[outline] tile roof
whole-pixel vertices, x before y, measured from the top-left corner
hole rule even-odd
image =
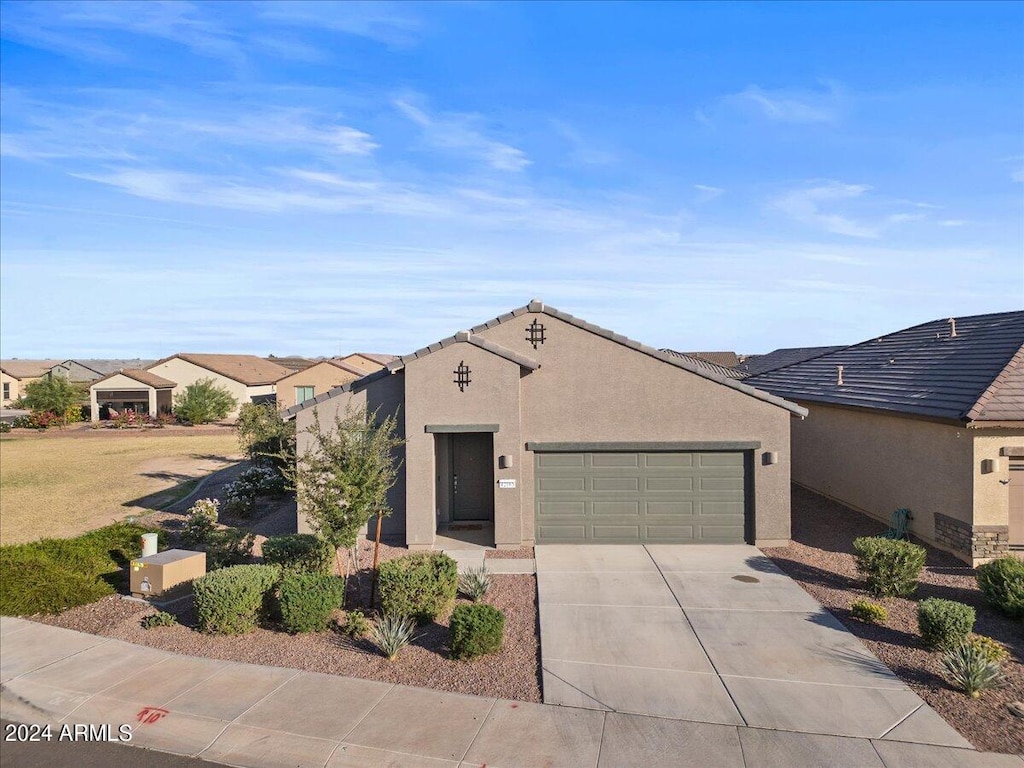
[[[8,359],[4,360],[0,360],[0,368],[6,373],[16,379],[33,378],[38,378],[43,376],[54,366],[60,364],[61,360],[49,360]]]
[[[536,370],[541,366],[536,360],[520,354],[488,340],[470,331],[460,331],[455,334],[427,347],[422,348],[412,353],[396,358],[385,367],[392,373],[403,368],[410,362],[416,359],[421,358],[441,349],[460,342],[465,342],[510,361],[530,370]]]
[[[845,346],[823,346],[819,347],[781,348],[762,355],[751,355],[747,357],[734,369],[742,374],[742,377],[757,375],[828,354],[845,348]]]
[[[115,371],[92,383],[93,387],[117,375],[122,375],[135,380],[143,384],[159,389],[174,388],[176,383],[146,370],[132,369],[123,369],[125,370]]]
[[[357,367],[345,362],[340,358],[333,358],[321,361],[332,365],[342,370],[356,375],[362,377],[366,372]]]
[[[398,356],[389,354],[357,352],[351,354],[356,354],[375,362],[379,363],[382,365],[386,365],[396,359]]]
[[[868,408],[959,421],[1024,421],[1024,310],[932,321],[834,351],[819,357],[745,379],[749,383],[788,399]],[[838,384],[838,366],[842,366],[842,385]]]
[[[659,351],[677,358],[687,360],[692,364],[710,371],[722,376],[733,379],[739,379],[743,378],[743,374],[732,368],[712,362],[706,358],[696,357],[687,353],[683,353],[670,349],[666,348]]]
[[[690,352],[682,353],[692,358],[696,358],[704,360],[726,368],[731,368],[739,364],[740,360],[739,356],[733,351],[720,351],[716,352]]]
[[[408,358],[421,357],[459,340],[473,342],[474,337],[483,342],[531,363],[536,363],[532,359],[519,356],[515,353],[476,336],[481,332],[530,312],[540,312],[556,318],[576,327],[623,345],[654,358],[782,408],[802,417],[807,415],[807,409],[770,393],[725,376],[689,360],[671,355],[556,309],[538,300],[533,300],[527,305],[513,310],[413,353]],[[284,412],[287,419],[301,411],[329,399],[334,395],[402,369],[399,364],[394,370],[387,368],[333,389],[301,404],[291,407]],[[464,334],[468,338],[456,339]],[[488,349],[482,343],[476,345]]]
[[[294,372],[285,367],[253,355],[230,354],[180,353],[155,363],[151,367],[176,357],[249,386],[271,384]]]
[[[59,365],[65,365],[69,363],[75,363],[92,371],[101,376],[121,371],[123,369],[142,370],[156,362],[155,360],[143,359],[93,359],[76,358],[60,361]]]
[[[319,361],[296,356],[275,357],[273,354],[263,359],[281,366],[285,367],[294,372],[302,370],[315,364]]]

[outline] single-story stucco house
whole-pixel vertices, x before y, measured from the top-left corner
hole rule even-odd
[[[0,361],[0,387],[2,387],[2,406],[6,407],[24,395],[24,388],[28,383],[48,376],[51,368],[61,361],[55,360],[4,359]]]
[[[309,448],[308,429],[316,416],[326,426],[349,406],[365,406],[380,416],[397,413],[404,447],[398,452],[402,471],[388,501],[394,514],[384,521],[384,533],[413,549],[432,549],[438,533],[457,536],[458,529],[482,529],[493,546],[509,548],[536,543],[742,542],[774,547],[790,540],[790,421],[808,414],[803,407],[596,326],[537,301],[392,361],[383,369],[287,410],[297,421],[300,454]],[[309,530],[308,521],[299,513],[299,530]]]
[[[238,405],[229,416],[236,416],[241,405],[251,402],[276,402],[276,382],[292,373],[290,369],[254,355],[233,354],[179,353],[148,366],[145,370],[176,384],[171,395],[177,395],[189,385],[203,379],[211,379],[220,386],[226,389],[236,398]]]
[[[747,379],[743,381],[810,408],[811,417],[794,425],[792,441],[793,481],[886,522],[897,507],[912,510],[911,533],[976,565],[1017,548],[1024,549],[1024,312],[1019,311],[931,321]]]
[[[366,371],[346,363],[340,359],[328,359],[314,364],[281,379],[277,382],[276,389],[277,404],[279,409],[286,409],[310,399],[320,394],[366,375]]]
[[[356,352],[340,358],[341,362],[361,370],[364,374],[374,372],[379,370],[389,363],[396,359],[396,356],[388,354],[374,353]]]
[[[130,409],[137,413],[153,415],[170,412],[173,406],[173,393],[176,383],[145,370],[133,369],[126,369],[108,375],[90,384],[90,412],[92,421],[99,421],[102,408],[112,408],[119,412]]]

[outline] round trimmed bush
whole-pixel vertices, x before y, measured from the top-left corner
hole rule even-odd
[[[344,597],[345,583],[344,579],[336,576],[316,573],[293,573],[285,573],[281,583],[279,593],[279,604],[282,624],[287,631],[294,633],[318,631],[326,628],[334,610],[341,607]]]
[[[875,596],[908,596],[916,590],[920,572],[924,565],[926,557],[926,548],[904,540],[894,540],[881,537],[862,537],[854,540],[853,547],[858,569],[867,576],[867,587]]]
[[[276,565],[236,565],[211,572],[195,580],[193,586],[198,627],[201,631],[217,634],[240,634],[256,628],[260,619],[265,613],[267,598],[280,579],[281,569]]]
[[[458,605],[453,612],[449,627],[450,636],[449,642],[453,657],[457,659],[468,659],[495,652],[502,648],[505,617],[500,610],[491,605],[478,603],[469,605]]]
[[[1013,618],[1024,617],[1024,561],[1014,556],[1010,555],[992,561],[977,568],[976,576],[979,587],[989,602],[999,611]]]
[[[298,572],[331,575],[334,569],[335,550],[328,542],[312,534],[293,534],[269,538],[262,544],[263,562],[281,565],[286,572]]]
[[[976,616],[975,611],[971,606],[959,602],[937,598],[928,598],[918,604],[918,625],[926,646],[933,650],[951,650],[964,643],[973,628]]]
[[[432,621],[447,610],[454,602],[458,588],[458,571],[456,562],[446,555],[439,553],[417,553],[382,563],[378,568],[378,581],[381,609],[384,614],[414,617],[420,624]]]

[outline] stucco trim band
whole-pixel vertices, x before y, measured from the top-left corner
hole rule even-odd
[[[446,425],[428,424],[424,426],[424,433],[498,433],[500,430],[498,424],[466,424]]]
[[[662,451],[732,451],[755,450],[761,447],[761,441],[690,441],[686,442],[526,442],[526,449],[535,452],[611,452],[622,451],[626,452],[643,451],[653,452]]]
[[[1024,457],[1024,446],[1003,446],[1000,450],[1000,455],[1007,457]]]

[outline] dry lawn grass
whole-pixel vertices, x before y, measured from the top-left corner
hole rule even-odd
[[[69,537],[133,515],[137,516],[170,503],[189,492],[199,478],[242,459],[237,440],[232,430],[207,434],[176,434],[165,432],[99,432],[87,436],[55,433],[38,436],[5,435],[0,442],[0,544],[22,543],[44,537]]]

